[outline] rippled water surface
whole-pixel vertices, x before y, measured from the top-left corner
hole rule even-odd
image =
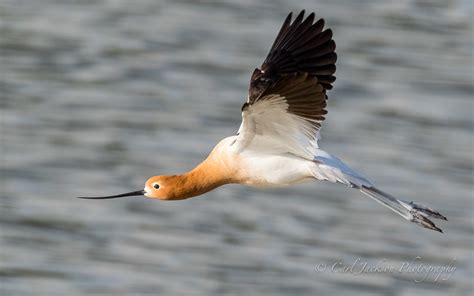
[[[471,295],[474,272],[473,239],[473,2],[468,0],[372,1],[225,1],[45,1],[4,0],[0,4],[1,181],[0,188],[0,295],[166,294],[234,295],[370,295]],[[439,222],[445,234],[428,231],[405,221],[378,204],[345,187],[321,182],[282,189],[260,190],[228,185],[202,197],[181,202],[161,202],[138,198],[97,201],[77,200],[74,196],[117,193],[140,189],[148,176],[183,172],[201,161],[219,139],[235,133],[240,123],[240,108],[244,100],[251,71],[262,62],[287,12],[305,8],[324,17],[334,32],[339,57],[336,86],[329,94],[329,115],[323,127],[321,145],[367,175],[386,192],[432,206],[448,217],[449,222]],[[439,276],[427,267],[455,267]],[[384,266],[395,270],[360,270],[365,262],[367,267]],[[414,271],[406,266],[427,268]]]

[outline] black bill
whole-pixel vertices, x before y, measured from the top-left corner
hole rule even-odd
[[[86,199],[109,199],[125,197],[130,196],[142,196],[145,194],[145,190],[137,190],[139,191],[135,191],[121,194],[109,196],[88,197],[79,197],[77,198]]]

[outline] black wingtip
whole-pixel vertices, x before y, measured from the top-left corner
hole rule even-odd
[[[306,10],[302,10],[298,15],[293,22],[292,26],[293,25],[297,23],[298,24],[300,24],[301,23],[304,17],[305,11]]]
[[[305,10],[304,9],[299,13],[297,18],[301,18],[299,17],[303,18],[305,13]]]
[[[328,28],[324,29],[325,22],[324,19],[315,19],[316,14],[312,12],[305,17],[306,10],[301,10],[293,21],[292,19],[294,13],[290,12],[284,22],[277,35],[269,52],[260,69],[264,70],[264,73],[254,73],[252,76],[251,81],[261,80],[262,75],[267,80],[272,81],[283,75],[299,72],[306,72],[318,79],[325,90],[332,88],[332,83],[335,79],[333,78],[336,58],[335,51],[335,43],[332,39],[333,35],[332,30]],[[258,83],[251,83],[251,87],[257,85]],[[259,91],[258,88],[254,93],[258,95]]]

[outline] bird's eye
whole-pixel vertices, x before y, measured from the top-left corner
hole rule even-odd
[[[161,186],[157,183],[156,183],[152,186],[156,189],[159,189],[160,187]]]

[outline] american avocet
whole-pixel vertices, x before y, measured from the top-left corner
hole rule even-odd
[[[427,207],[398,199],[378,189],[367,179],[334,156],[320,149],[318,145],[319,131],[326,114],[326,91],[331,89],[336,69],[335,64],[337,57],[331,29],[323,30],[325,20],[321,19],[314,22],[316,16],[312,12],[305,20],[303,10],[292,23],[292,12],[285,20],[268,55],[260,68],[255,69],[251,77],[248,97],[242,108],[242,123],[236,135],[221,140],[205,160],[192,170],[181,175],[167,175],[153,176],[146,181],[144,189],[118,195],[97,197],[80,197],[88,199],[106,199],[130,196],[143,196],[165,200],[181,200],[200,195],[225,184],[234,183],[258,187],[284,186],[308,181],[321,180],[342,183],[358,190],[389,208],[406,219],[427,228],[442,232],[428,217],[448,220],[437,211]]]

